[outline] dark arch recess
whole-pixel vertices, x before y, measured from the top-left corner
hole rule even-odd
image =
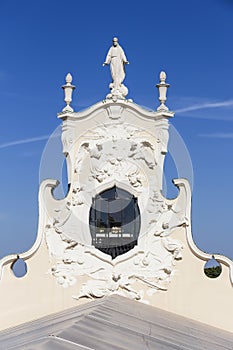
[[[105,253],[111,255],[113,259],[118,256],[127,252],[133,248],[137,243],[140,227],[140,216],[137,198],[130,193],[115,186],[96,195],[93,199],[89,219],[90,228],[92,239],[92,243],[96,248]]]

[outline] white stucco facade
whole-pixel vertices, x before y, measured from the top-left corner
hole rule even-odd
[[[187,179],[175,179],[174,184],[179,190],[178,198],[168,199],[162,195],[164,161],[167,151],[169,136],[169,121],[174,115],[166,106],[166,75],[161,74],[159,87],[160,91],[160,105],[156,111],[148,111],[122,96],[111,96],[81,112],[74,112],[71,106],[73,86],[72,78],[68,77],[64,86],[66,106],[58,116],[62,123],[62,134],[63,152],[66,156],[69,187],[69,192],[63,200],[56,200],[52,193],[57,184],[56,179],[48,179],[41,184],[39,194],[39,221],[37,238],[33,248],[19,256],[27,263],[28,271],[24,277],[19,279],[14,276],[11,267],[17,256],[8,256],[0,261],[0,303],[1,317],[0,330],[78,305],[94,299],[117,294],[226,330],[233,332],[232,316],[233,310],[233,263],[225,257],[214,256],[223,268],[219,278],[211,279],[204,274],[204,265],[212,256],[200,251],[193,242],[191,227],[191,191]],[[120,188],[132,194],[137,200],[140,213],[140,230],[137,242],[134,248],[114,258],[96,248],[92,243],[89,221],[92,201],[95,196],[114,186]]]

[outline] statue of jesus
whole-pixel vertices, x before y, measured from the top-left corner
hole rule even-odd
[[[110,68],[113,82],[113,86],[114,90],[119,90],[123,81],[124,81],[125,75],[125,64],[129,64],[129,63],[122,48],[118,43],[118,38],[114,37],[113,40],[113,44],[111,48],[109,50],[104,63],[103,62],[103,66],[110,64]]]

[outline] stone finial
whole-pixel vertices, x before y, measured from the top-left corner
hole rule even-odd
[[[156,85],[159,91],[159,95],[160,105],[157,109],[158,111],[167,110],[168,110],[168,108],[165,104],[167,98],[166,97],[167,89],[168,89],[170,85],[166,83],[166,73],[163,71],[161,71],[160,76],[160,83]]]
[[[72,85],[72,76],[69,72],[66,76],[66,84],[61,87],[63,88],[65,97],[64,100],[66,102],[66,106],[64,107],[62,111],[65,112],[65,111],[72,112],[74,111],[70,104],[72,101],[72,94],[75,87],[76,86]]]

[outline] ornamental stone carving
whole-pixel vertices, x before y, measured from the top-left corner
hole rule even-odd
[[[114,37],[116,38],[113,38],[113,44],[112,46],[109,50],[104,63],[103,62],[103,66],[111,64],[110,65],[110,69],[112,77],[112,82],[109,86],[111,93],[107,95],[106,99],[112,99],[113,101],[117,101],[117,99],[125,99],[125,97],[128,93],[128,89],[123,85],[123,83],[125,76],[125,65],[129,63],[125,55],[124,51],[118,42],[118,38]]]
[[[181,226],[189,224],[185,209],[185,202],[183,194],[172,200],[164,198],[161,192],[162,188],[162,172],[164,157],[167,150],[168,134],[168,124],[166,118],[150,119],[148,126],[144,128],[145,122],[141,122],[144,111],[140,109],[136,111],[134,105],[126,102],[119,104],[104,102],[100,110],[91,110],[94,117],[98,112],[103,120],[97,124],[84,119],[81,132],[78,120],[71,116],[63,121],[63,141],[64,151],[69,159],[70,187],[69,192],[64,200],[56,201],[48,198],[48,205],[46,209],[49,219],[44,231],[48,248],[54,262],[50,272],[56,279],[58,284],[66,288],[72,285],[77,285],[77,294],[72,297],[76,299],[84,298],[99,298],[113,293],[117,293],[138,300],[147,300],[155,292],[167,290],[175,272],[177,263],[182,257],[182,245],[178,240],[173,238],[173,230]],[[90,210],[94,196],[113,186],[116,186],[133,194],[137,201],[140,213],[141,225],[137,243],[133,248],[125,253],[114,258],[102,252],[93,245],[89,224]],[[86,282],[80,286],[78,282],[80,276],[85,277]],[[119,234],[120,230],[116,225],[111,234]],[[126,114],[129,118],[134,115],[134,123],[126,121]]]

